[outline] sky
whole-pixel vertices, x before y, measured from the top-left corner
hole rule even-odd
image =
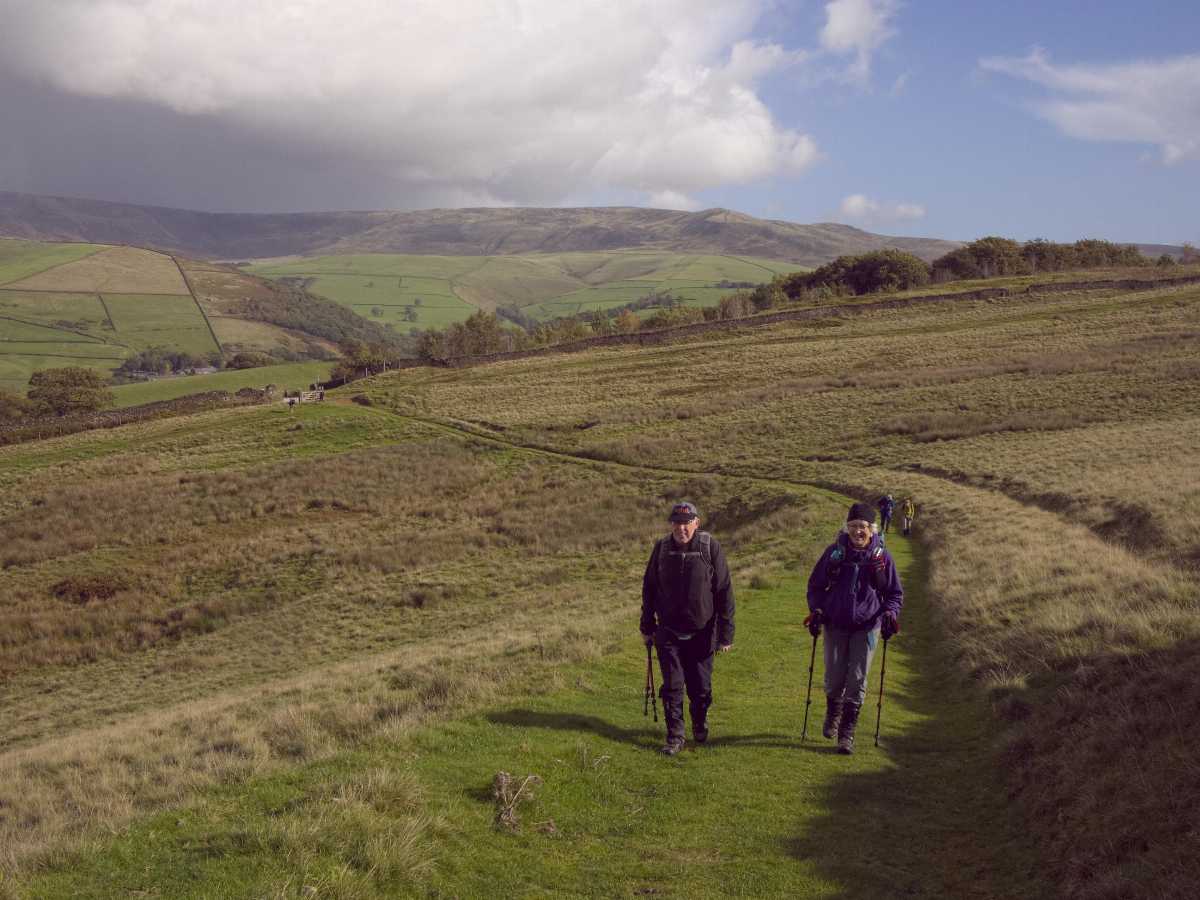
[[[1122,0],[827,0],[0,0],[0,189],[223,212],[283,212],[483,206],[637,205],[677,209],[725,208],[795,223],[840,222],[883,233],[971,240],[984,235],[1200,244],[1200,3]]]

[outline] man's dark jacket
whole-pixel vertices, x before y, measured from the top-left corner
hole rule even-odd
[[[644,635],[654,635],[657,626],[677,636],[706,632],[711,646],[732,645],[734,634],[734,597],[730,575],[722,548],[715,538],[698,531],[686,545],[677,545],[670,534],[657,542],[648,561],[643,580],[643,597],[640,630]],[[705,562],[701,544],[706,538],[709,545],[709,563]]]

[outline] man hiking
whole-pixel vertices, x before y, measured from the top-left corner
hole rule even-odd
[[[898,617],[903,603],[903,591],[896,567],[880,536],[872,533],[875,510],[868,503],[854,503],[849,510],[844,532],[823,553],[809,577],[806,595],[810,614],[805,621],[814,639],[824,630],[825,691],[828,705],[822,732],[825,738],[836,737],[838,753],[853,753],[854,732],[865,695],[871,658],[881,636],[886,641],[899,631]]]
[[[915,505],[912,497],[906,497],[902,502],[901,506],[902,518],[902,534],[907,537],[910,533],[915,515]]]
[[[720,544],[709,533],[699,530],[699,514],[693,503],[685,501],[674,504],[669,514],[671,534],[656,541],[644,573],[640,631],[646,646],[656,646],[662,675],[661,695],[667,731],[662,753],[675,756],[685,745],[682,700],[686,688],[694,740],[700,745],[708,739],[707,713],[712,701],[711,678],[715,651],[725,652],[732,648],[734,633],[734,596],[728,567]]]
[[[886,534],[890,525],[895,505],[894,499],[890,493],[879,498],[877,505],[880,513],[880,523],[879,530],[881,534]]]

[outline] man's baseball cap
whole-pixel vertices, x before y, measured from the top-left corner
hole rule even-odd
[[[673,504],[669,516],[669,522],[688,522],[698,517],[698,512],[696,506],[692,503],[688,501],[682,501]]]

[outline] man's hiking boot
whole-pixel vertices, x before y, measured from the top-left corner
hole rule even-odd
[[[827,706],[825,718],[822,728],[822,734],[824,738],[828,739],[837,738],[839,731],[839,727],[842,716],[844,702],[827,697]]]
[[[669,736],[661,750],[664,755],[673,756],[679,753],[685,747],[685,741],[683,737],[672,738]]]
[[[696,744],[704,744],[708,739],[708,729],[706,724],[699,725],[693,724],[693,737]]]
[[[853,753],[854,733],[862,704],[844,702],[841,720],[839,725],[837,750],[839,754],[849,755]]]

